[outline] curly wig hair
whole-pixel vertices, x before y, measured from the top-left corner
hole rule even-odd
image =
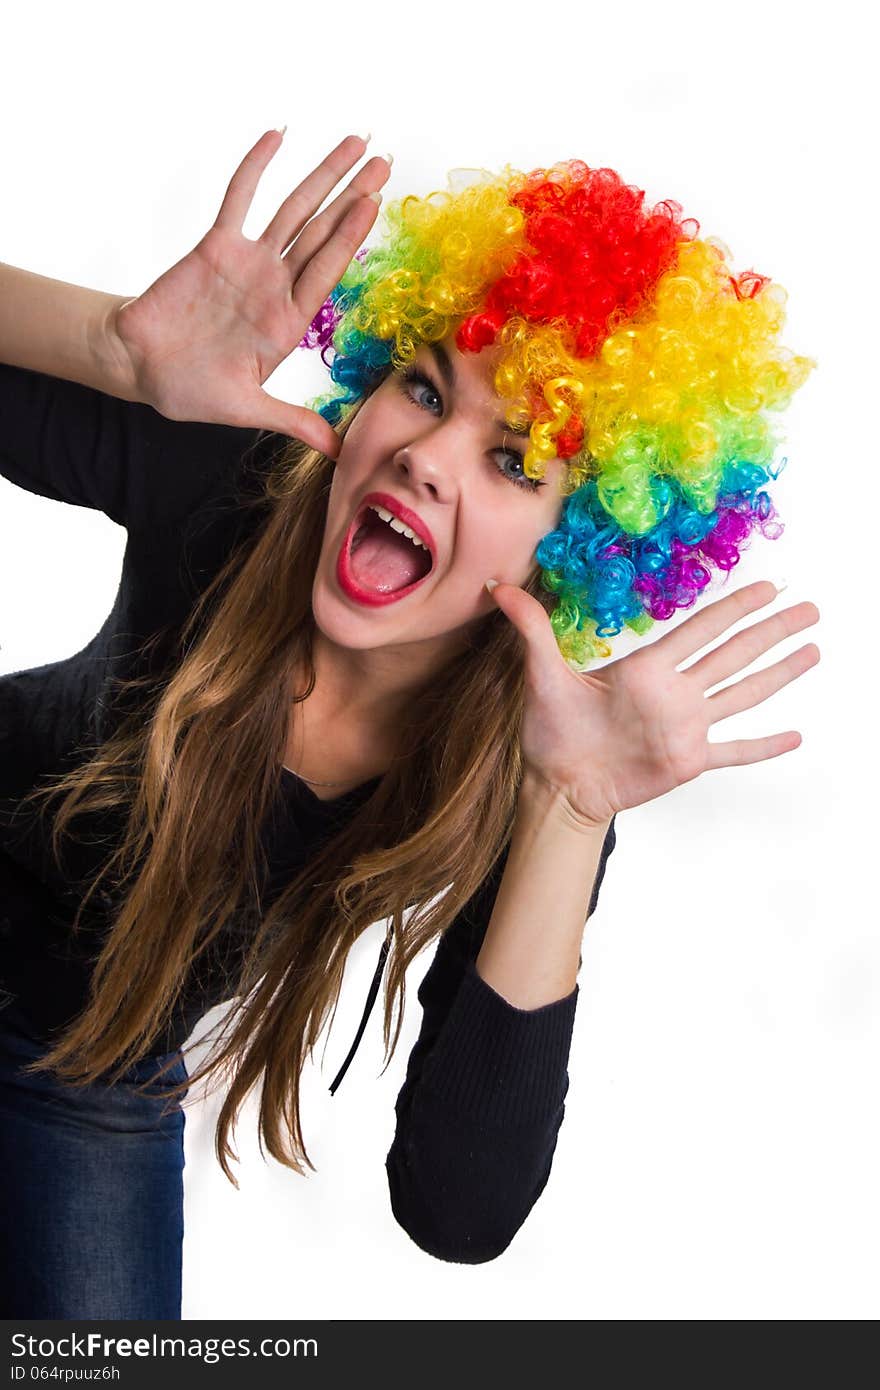
[[[647,207],[644,191],[625,183],[616,171],[570,160],[524,174],[507,165],[499,175],[470,170],[451,171],[447,190],[397,199],[386,206],[384,235],[377,245],[359,252],[311,324],[300,346],[319,349],[335,388],[309,402],[333,426],[391,370],[406,368],[420,344],[451,335],[462,353],[500,346],[493,384],[512,428],[530,427],[524,473],[539,479],[552,457],[566,460],[561,521],[536,547],[542,587],[557,597],[550,621],[563,656],[576,671],[612,654],[609,642],[625,625],[639,636],[695,601],[717,571],[730,572],[755,531],[774,540],[784,531],[766,488],[786,464],[772,465],[778,439],[767,412],[783,410],[816,363],[779,345],[788,292],[754,269],[733,273],[730,250],[716,237],[699,238],[699,225],[671,198]]]

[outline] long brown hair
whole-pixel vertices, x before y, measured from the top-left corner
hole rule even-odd
[[[213,1075],[211,1090],[233,1075],[216,1129],[215,1150],[224,1173],[235,1186],[229,1133],[251,1088],[262,1080],[259,1135],[274,1159],[302,1174],[309,1161],[301,1129],[299,1081],[331,1008],[335,1011],[348,952],[362,931],[387,919],[392,936],[385,990],[384,1046],[390,1062],[402,1024],[407,966],[446,928],[494,867],[509,841],[522,772],[518,734],[524,693],[521,638],[498,609],[469,631],[460,651],[408,701],[395,761],[368,798],[264,910],[260,887],[267,860],[260,835],[280,778],[293,700],[304,700],[314,687],[312,583],[321,547],[334,461],[297,441],[288,441],[272,461],[260,496],[244,503],[265,509],[255,536],[236,548],[196,602],[182,630],[171,674],[159,682],[140,676],[125,683],[123,692],[147,693],[85,763],[33,791],[21,802],[64,795],[52,826],[52,851],[60,864],[61,836],[77,814],[122,808],[126,832],[79,903],[74,924],[105,873],[116,883],[120,904],[94,967],[88,1002],[32,1070],[52,1070],[71,1085],[115,1079],[142,1057],[165,1026],[196,959],[237,912],[251,913],[254,929],[215,1048],[188,1080],[164,1091],[168,1098]],[[537,563],[525,587],[549,608],[553,598],[540,587]],[[305,689],[295,688],[295,672],[311,672]],[[361,402],[337,430],[343,437]],[[400,1008],[391,1042],[395,996]]]

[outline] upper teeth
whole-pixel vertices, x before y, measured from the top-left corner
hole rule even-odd
[[[369,504],[369,507],[394,529],[408,538],[416,545],[427,550],[427,547],[417,534],[390,511],[376,504]]]

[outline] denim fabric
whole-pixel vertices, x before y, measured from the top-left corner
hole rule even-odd
[[[179,1099],[158,1098],[153,1090],[186,1080],[187,1074],[182,1055],[144,1094],[134,1088],[153,1077],[169,1055],[145,1058],[130,1068],[115,1086],[96,1083],[82,1089],[64,1084],[49,1074],[22,1075],[21,1065],[42,1055],[47,1045],[31,1033],[14,999],[0,1009],[0,1317],[72,1319],[181,1319],[184,1137],[185,1118]]]

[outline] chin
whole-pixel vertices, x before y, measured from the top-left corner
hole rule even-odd
[[[335,593],[323,577],[318,576],[313,586],[311,605],[315,628],[327,642],[337,647],[357,651],[366,651],[386,645],[390,631],[387,620],[383,621],[381,610],[366,610],[362,612],[349,606],[344,595]]]

